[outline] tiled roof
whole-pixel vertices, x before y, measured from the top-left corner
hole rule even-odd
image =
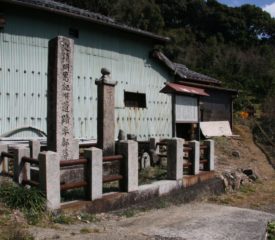
[[[169,38],[163,37],[150,32],[135,28],[117,22],[112,18],[96,13],[85,10],[65,4],[51,0],[0,0],[0,2],[5,2],[10,4],[14,4],[48,11],[53,12],[57,14],[65,15],[77,18],[103,25],[118,29],[122,31],[129,32],[136,34],[142,35],[146,37],[151,38],[159,42],[165,42],[169,41]]]
[[[210,83],[215,84],[221,84],[221,81],[218,80],[203,74],[193,71],[189,69],[184,65],[183,64],[175,63],[168,59],[162,52],[158,51],[154,51],[152,55],[153,55],[153,57],[157,59],[163,63],[174,72],[174,74],[179,76],[182,79],[186,81],[186,80],[190,80],[198,82],[210,84]]]

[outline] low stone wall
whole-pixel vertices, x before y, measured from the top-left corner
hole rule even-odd
[[[102,199],[91,202],[86,201],[82,201],[75,203],[68,203],[62,205],[62,210],[66,211],[83,210],[90,213],[94,213],[105,212],[125,208],[138,204],[142,207],[154,208],[154,206],[158,206],[158,201],[166,200],[172,204],[185,203],[199,199],[212,195],[218,195],[224,193],[224,186],[223,181],[219,178],[214,178],[197,184],[187,188],[180,187],[176,187],[172,189],[164,194],[163,189],[171,184],[166,185],[165,181],[157,186],[157,182],[150,187],[143,187],[136,191],[128,193],[117,193],[104,195]]]

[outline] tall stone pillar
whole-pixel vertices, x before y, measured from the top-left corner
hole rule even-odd
[[[62,36],[59,36],[49,41],[48,71],[48,101],[47,124],[47,140],[48,150],[56,152],[61,160],[74,159],[79,159],[79,152],[78,141],[75,140],[73,136],[73,58],[74,44],[73,40]]]
[[[110,71],[104,68],[101,69],[102,77],[96,81],[98,98],[97,111],[98,111],[97,122],[97,131],[98,147],[103,149],[103,155],[113,155],[115,152],[115,86],[117,82],[111,80]]]

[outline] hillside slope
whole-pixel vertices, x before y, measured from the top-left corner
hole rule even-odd
[[[224,173],[230,173],[230,177],[235,176],[242,178],[242,171],[246,169],[252,170],[257,177],[257,181],[244,181],[240,185],[239,191],[230,191],[225,195],[215,198],[215,197],[211,200],[224,204],[262,210],[269,212],[275,213],[275,172],[264,153],[257,147],[253,141],[253,136],[249,127],[241,125],[236,125],[234,128],[234,133],[239,135],[239,137],[229,138],[217,138],[215,152],[216,159],[215,160],[217,175],[227,175]]]

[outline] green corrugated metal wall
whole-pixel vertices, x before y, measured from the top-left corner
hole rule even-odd
[[[81,138],[96,138],[97,98],[95,79],[100,77],[100,68],[105,67],[111,70],[113,80],[119,81],[116,87],[116,133],[121,128],[127,133],[136,134],[139,139],[146,139],[151,136],[164,137],[171,137],[172,131],[171,106],[171,96],[159,92],[164,83],[172,78],[168,73],[149,58],[149,54],[154,44],[129,34],[123,34],[108,28],[99,28],[94,25],[72,19],[54,16],[48,16],[41,12],[19,11],[13,11],[5,9],[6,26],[0,33],[0,135],[15,128],[29,125],[46,131],[47,83],[47,70],[48,40],[58,35],[68,36],[69,27],[77,28],[79,32],[79,38],[75,40],[74,75],[74,112],[75,136]],[[136,92],[146,93],[147,108],[124,108],[124,90]],[[26,133],[16,134],[16,137],[25,137]]]

